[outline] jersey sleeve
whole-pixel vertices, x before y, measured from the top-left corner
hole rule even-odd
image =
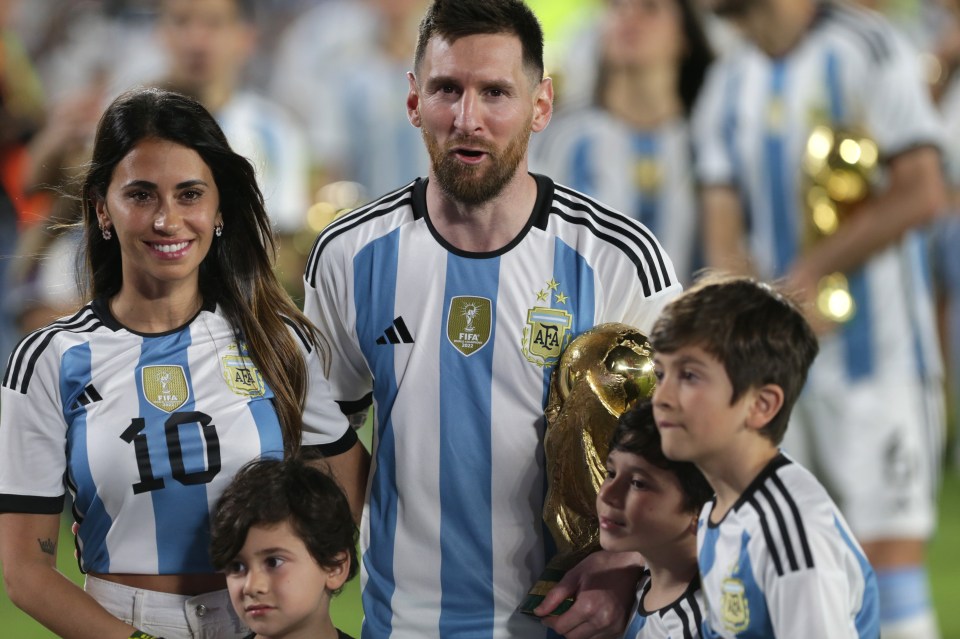
[[[921,79],[926,76],[920,66],[920,56],[903,36],[888,27],[886,31],[887,56],[873,65],[869,72],[865,74],[867,83],[865,94],[866,121],[869,132],[876,140],[883,157],[891,157],[918,146],[934,146],[939,148],[944,135],[943,124],[933,104],[928,90]]]
[[[682,286],[677,277],[672,261],[657,239],[648,231],[641,231],[637,236],[645,239],[636,243],[637,250],[630,259],[624,251],[608,251],[597,264],[604,293],[604,307],[595,323],[618,322],[633,326],[648,336],[663,308],[682,291]],[[623,224],[643,228],[633,220],[625,220]]]
[[[735,171],[731,154],[730,142],[725,139],[725,133],[730,127],[726,121],[733,116],[732,111],[735,103],[729,98],[733,87],[732,64],[720,62],[713,65],[708,71],[706,80],[695,105],[691,120],[692,139],[694,143],[694,167],[697,180],[703,185],[732,185],[735,179]]]
[[[337,247],[328,248],[318,255],[316,285],[311,285],[309,276],[304,279],[304,312],[315,325],[324,338],[329,351],[329,371],[328,378],[332,397],[346,414],[352,414],[368,406],[373,381],[367,363],[359,346],[355,328],[356,314],[349,258],[332,255]]]
[[[870,634],[864,634],[855,615],[851,611],[859,610],[863,597],[863,581],[857,577],[858,566],[846,564],[856,560],[847,553],[839,551],[836,535],[829,534],[825,531],[807,528],[812,566],[803,566],[793,571],[783,565],[784,573],[780,575],[768,559],[766,570],[767,585],[764,589],[775,637],[828,637],[840,639],[859,639]],[[797,557],[800,563],[804,557]]]
[[[682,287],[679,282],[674,282],[672,285],[650,296],[635,299],[624,311],[624,323],[637,328],[646,335],[650,334],[657,319],[665,306],[681,293]]]
[[[306,344],[303,340],[297,339],[307,363],[308,384],[303,415],[303,429],[301,442],[302,446],[321,446],[327,452],[342,452],[339,444],[350,443],[356,439],[347,419],[334,400],[330,383],[325,372],[325,353],[315,346]],[[349,441],[344,441],[345,435]]]
[[[35,356],[29,348],[19,347],[11,358],[0,395],[0,512],[55,514],[62,511],[65,493],[64,478],[66,468],[67,426],[62,409],[59,359],[52,344]]]

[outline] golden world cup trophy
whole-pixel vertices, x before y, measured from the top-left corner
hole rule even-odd
[[[639,401],[651,397],[655,383],[653,368],[653,352],[645,335],[635,328],[619,323],[606,323],[586,331],[571,342],[564,351],[552,376],[545,416],[547,423],[544,442],[548,486],[542,515],[556,547],[556,553],[519,607],[520,612],[530,614],[543,600],[546,594],[567,571],[591,553],[599,549],[599,526],[596,514],[596,497],[605,476],[609,442],[620,415]],[[568,599],[550,614],[561,614],[572,605],[574,599]]]
[[[836,129],[823,125],[817,125],[808,138],[802,165],[805,184],[805,207],[804,245],[809,246],[822,238],[834,234],[852,208],[868,196],[878,161],[877,144],[863,133],[854,129]],[[839,323],[849,321],[857,311],[845,274],[837,272],[823,277],[818,283],[816,302],[818,312],[826,318]]]

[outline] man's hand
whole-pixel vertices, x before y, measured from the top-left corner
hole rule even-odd
[[[638,553],[618,553],[601,550],[590,555],[573,568],[548,592],[543,601],[533,612],[540,617],[543,624],[569,639],[604,639],[622,636],[635,605],[636,591],[643,561]],[[548,615],[568,597],[575,597],[575,602],[569,610],[558,616]]]

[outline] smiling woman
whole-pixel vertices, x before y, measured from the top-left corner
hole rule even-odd
[[[238,469],[254,458],[277,458],[303,447],[316,447],[359,511],[358,477],[366,475],[364,449],[329,394],[322,340],[282,289],[272,270],[274,239],[251,163],[231,150],[214,118],[196,102],[176,93],[144,88],[119,96],[106,111],[97,129],[93,157],[81,191],[87,277],[80,286],[91,301],[79,311],[27,336],[15,351],[3,381],[0,426],[0,556],[11,601],[63,638],[142,637],[141,631],[168,638],[244,637],[247,629],[232,611],[223,575],[214,570],[208,555],[210,509]],[[56,571],[57,541],[66,484],[72,495],[81,567],[87,574],[83,590]]]
[[[105,198],[97,200],[96,213],[102,235],[116,234],[121,249],[124,286],[110,302],[111,312],[123,325],[147,332],[162,332],[182,325],[200,309],[203,300],[199,290],[199,269],[211,246],[216,231],[222,234],[223,222],[219,208],[219,193],[210,169],[195,150],[170,141],[157,138],[147,138],[137,144],[116,167]],[[170,310],[143,307],[144,299],[166,299]],[[147,316],[142,315],[142,310],[151,310]]]

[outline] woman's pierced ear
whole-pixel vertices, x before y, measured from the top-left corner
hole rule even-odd
[[[97,216],[98,218],[98,225],[104,240],[108,241],[112,238],[112,234],[109,222],[110,222],[109,213],[106,208],[106,200],[101,200],[98,204]],[[99,210],[99,206],[101,203],[103,207],[103,214]]]
[[[223,232],[223,228],[224,226],[223,221],[219,222],[214,226],[214,230],[216,237],[221,237]]]

